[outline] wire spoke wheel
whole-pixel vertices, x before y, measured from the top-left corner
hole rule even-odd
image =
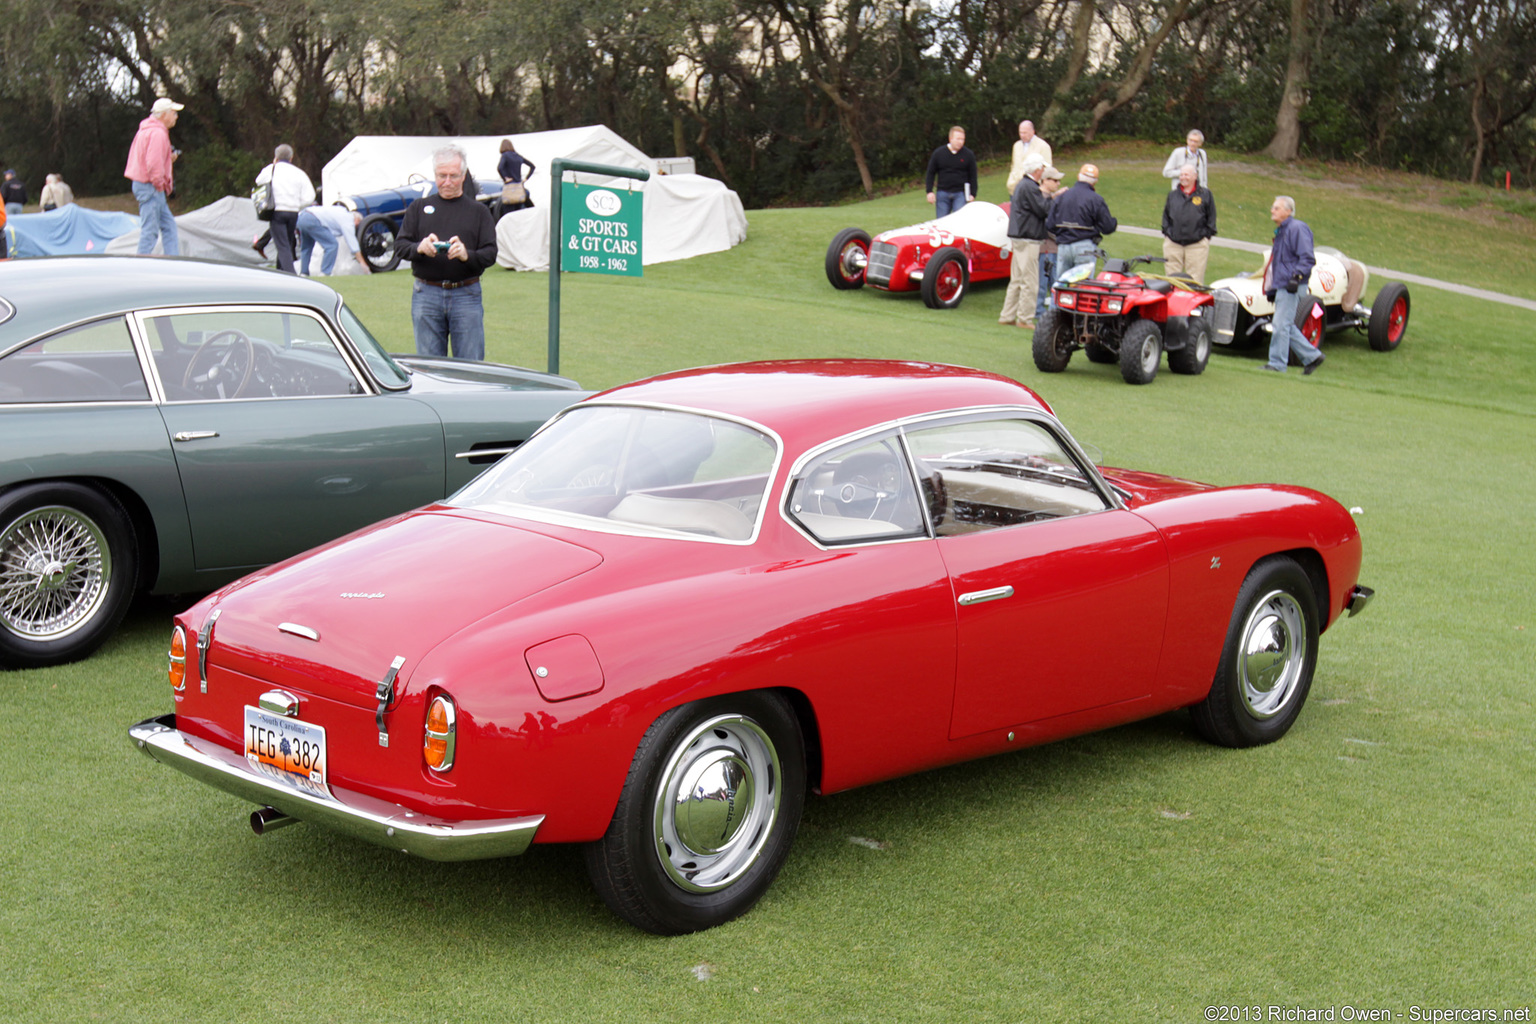
[[[65,636],[91,621],[106,599],[112,576],[112,560],[109,545],[99,525],[80,512],[64,506],[48,506],[28,512],[10,523],[0,537],[0,625],[14,635],[31,640],[47,640]]]

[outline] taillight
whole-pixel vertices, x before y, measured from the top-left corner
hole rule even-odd
[[[168,659],[168,679],[174,691],[180,692],[186,687],[186,657],[187,649],[185,629],[178,624],[173,630]]]
[[[455,758],[456,736],[456,708],[451,698],[440,694],[431,701],[427,710],[423,751],[426,763],[433,771],[444,772],[452,768]]]

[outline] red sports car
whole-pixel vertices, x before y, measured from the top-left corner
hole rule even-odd
[[[942,218],[884,232],[873,240],[860,228],[848,228],[838,233],[829,246],[825,260],[826,277],[835,289],[856,289],[868,285],[886,291],[921,291],[925,304],[931,308],[957,308],[972,283],[1006,279],[1010,276],[1011,242],[1007,235],[1008,205],[976,201]]]
[[[925,363],[832,362],[746,364],[685,371],[614,389],[574,406],[452,498],[394,518],[233,583],[176,617],[168,672],[176,712],[132,726],[131,737],[152,758],[259,805],[251,820],[258,834],[300,819],[423,857],[450,860],[516,855],[533,843],[582,843],[593,883],[614,912],[646,930],[677,934],[716,925],[744,912],[766,891],[788,853],[808,792],[829,793],[1189,707],[1198,734],[1234,748],[1275,741],[1293,725],[1309,692],[1322,631],[1371,597],[1357,582],[1362,543],[1350,513],[1325,495],[1289,485],[1214,487],[1147,473],[1096,469],[1037,394],[999,375]]]

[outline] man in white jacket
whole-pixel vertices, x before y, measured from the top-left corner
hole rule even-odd
[[[292,163],[293,153],[292,147],[282,143],[274,150],[274,161],[260,172],[255,179],[257,186],[271,183],[274,202],[274,212],[270,223],[272,238],[276,246],[278,270],[296,274],[296,231],[299,211],[315,203],[316,192],[308,175]]]

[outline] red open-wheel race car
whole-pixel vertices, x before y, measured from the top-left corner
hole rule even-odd
[[[973,201],[949,215],[910,226],[889,230],[873,238],[861,228],[845,228],[832,239],[825,258],[826,275],[834,288],[846,290],[868,286],[891,292],[919,290],[927,307],[939,309],[957,308],[973,283],[1009,278],[1012,243],[1007,234],[1008,205]]]

